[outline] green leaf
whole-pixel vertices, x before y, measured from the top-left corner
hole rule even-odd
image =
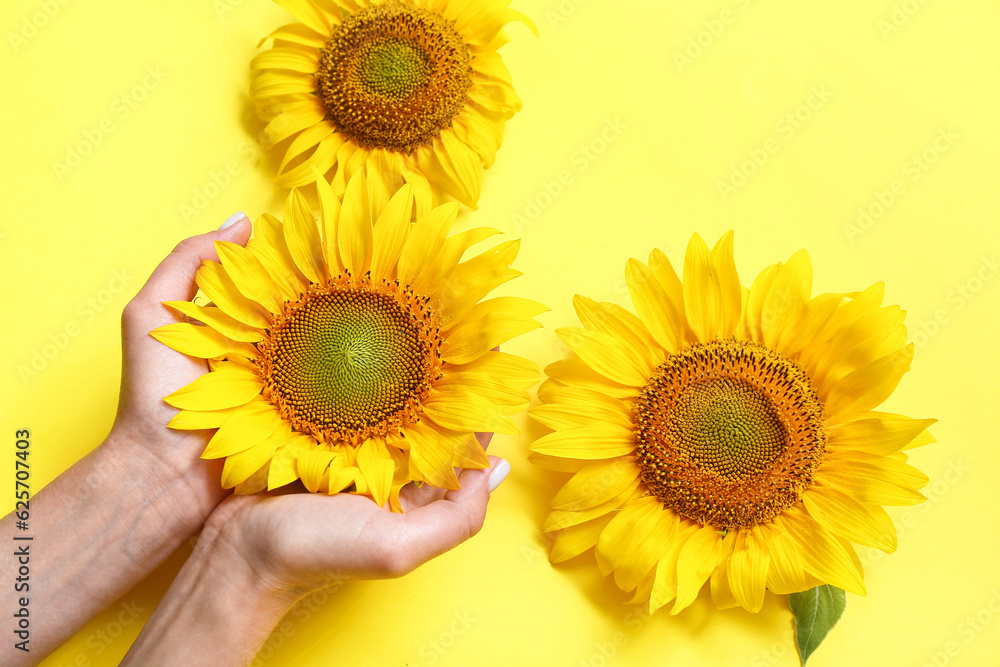
[[[789,605],[794,616],[796,641],[803,667],[810,656],[818,647],[840,618],[846,606],[846,595],[843,590],[829,585],[823,585],[806,591],[789,595]]]

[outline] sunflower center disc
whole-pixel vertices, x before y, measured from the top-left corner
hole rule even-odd
[[[745,527],[767,522],[796,502],[803,491],[811,485],[814,472],[823,460],[826,440],[822,425],[822,406],[804,370],[777,353],[757,344],[732,341],[716,341],[693,346],[673,355],[651,375],[637,401],[637,453],[644,483],[655,496],[683,517],[720,528]]]
[[[464,106],[467,92],[472,83],[471,53],[451,23],[434,13],[396,1],[370,6],[346,17],[321,51],[317,83],[329,119],[337,130],[363,147],[409,152],[420,145],[430,143]]]
[[[436,317],[426,308],[426,300],[390,282],[373,287],[366,279],[361,286],[351,286],[349,278],[343,276],[323,286],[313,285],[298,301],[286,303],[282,314],[276,318],[268,338],[257,345],[261,355],[257,362],[265,381],[265,394],[296,429],[331,443],[345,440],[355,444],[373,435],[383,435],[419,418],[420,401],[425,398],[441,367]]]

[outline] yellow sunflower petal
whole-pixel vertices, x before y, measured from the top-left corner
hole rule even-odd
[[[244,482],[268,463],[276,449],[286,436],[279,430],[270,437],[255,445],[245,450],[228,456],[224,464],[222,475],[222,488],[232,488]]]
[[[435,150],[430,154],[432,162],[424,165],[434,164],[432,171],[437,171],[441,176],[441,187],[458,201],[472,209],[476,209],[480,194],[482,165],[480,157],[466,145],[460,142],[453,131],[446,129],[434,140]]]
[[[591,460],[607,459],[631,454],[635,448],[635,437],[630,431],[607,424],[596,424],[589,426],[571,428],[546,435],[536,440],[531,447],[532,451],[551,456]]]
[[[425,272],[425,267],[434,261],[441,249],[458,213],[458,204],[450,203],[432,209],[428,214],[417,220],[406,239],[400,254],[397,270],[397,274],[401,282],[421,291],[423,286],[421,278]]]
[[[553,563],[562,562],[574,557],[595,546],[603,530],[613,516],[609,514],[586,522],[563,529],[558,534],[552,544],[550,559]]]
[[[675,311],[683,320],[685,312],[683,290],[683,285],[665,254],[662,250],[654,249],[649,256],[648,265],[651,272],[667,295],[673,305]]]
[[[825,341],[863,316],[880,308],[885,294],[885,283],[877,282],[856,295],[840,308],[836,312],[819,335],[816,341]]]
[[[915,505],[926,499],[904,479],[895,479],[887,475],[881,467],[865,463],[854,465],[826,465],[815,474],[816,485],[840,490],[860,502],[877,505]]]
[[[307,128],[298,134],[288,146],[280,163],[278,169],[279,174],[283,173],[289,165],[297,158],[315,147],[323,141],[335,134],[335,128],[325,120],[317,124]],[[319,165],[315,165],[323,172],[324,171]]]
[[[888,398],[895,389],[904,374],[909,370],[915,348],[912,343],[869,364],[852,372],[833,385],[826,399],[826,406],[831,414],[856,412],[874,409]]]
[[[461,319],[478,304],[481,299],[494,289],[513,278],[522,275],[519,271],[511,269],[510,265],[517,256],[520,244],[519,240],[513,240],[498,245],[457,265],[446,282],[427,292],[445,324]]]
[[[229,316],[253,328],[264,329],[268,327],[270,320],[267,310],[241,294],[220,263],[205,260],[196,273],[196,282],[198,286],[213,303]]]
[[[802,250],[793,255],[786,264],[780,265],[773,278],[763,303],[760,318],[764,343],[772,349],[776,349],[783,331],[798,318],[802,307],[810,298],[812,286],[812,266],[808,253]]]
[[[630,350],[622,345],[622,343],[611,335],[582,328],[561,328],[554,333],[565,343],[591,368],[614,382],[631,387],[642,387],[650,375],[651,369],[648,364],[629,355]]]
[[[608,422],[626,429],[633,428],[632,416],[627,406],[619,400],[598,391],[577,387],[557,387],[539,391],[539,398],[543,403],[531,409],[529,413],[531,417],[553,429],[558,430],[591,424],[595,422]]]
[[[802,500],[806,509],[814,519],[835,534],[856,543],[877,548],[891,554],[897,547],[896,531],[891,519],[882,507],[859,503],[847,494],[832,488],[820,488],[814,487],[802,495]]]
[[[531,317],[507,313],[489,313],[477,319],[467,321],[451,330],[445,340],[441,348],[441,358],[448,363],[457,364],[465,364],[471,362],[507,341],[543,326]]]
[[[260,393],[264,385],[262,381],[242,373],[222,371],[206,373],[193,382],[165,397],[164,401],[176,408],[188,410],[218,410],[235,407],[246,404]]]
[[[285,300],[294,300],[305,291],[308,281],[295,265],[288,250],[284,237],[283,225],[279,220],[268,214],[264,214],[254,222],[254,237],[248,242],[246,247],[266,269],[268,274],[280,290]]]
[[[183,301],[170,301],[162,304],[186,316],[209,326],[233,341],[254,343],[263,339],[264,335],[260,330],[246,325],[231,317],[216,306],[200,306],[191,302]]]
[[[235,409],[225,409],[216,411],[195,411],[181,410],[168,422],[168,427],[180,430],[196,430],[218,428],[224,424],[235,411]]]
[[[640,319],[619,306],[608,302],[600,303],[580,295],[574,295],[573,300],[574,308],[583,325],[589,329],[610,335],[634,358],[644,361],[643,368],[648,369],[647,374],[664,361],[665,356],[657,347],[652,336]]]
[[[525,405],[528,399],[527,389],[536,384],[540,378],[538,368],[533,362],[504,352],[490,351],[470,363],[461,365],[446,364],[443,368],[444,375],[439,386],[444,387],[453,384],[464,384],[474,389],[479,393],[488,393],[493,401],[501,405],[520,406]]]
[[[636,480],[613,499],[605,503],[579,511],[553,510],[547,517],[543,525],[543,532],[551,532],[565,529],[617,511],[630,500],[641,496],[640,483]]]
[[[566,385],[595,390],[616,398],[629,398],[635,396],[635,387],[615,382],[594,370],[582,360],[577,358],[569,358],[554,362],[545,368],[545,374],[554,380]]]
[[[373,249],[371,267],[372,280],[378,280],[384,277],[388,279],[395,277],[395,268],[412,226],[411,221],[413,206],[413,187],[405,183],[402,188],[392,196],[378,218],[373,232]]]
[[[261,144],[265,146],[270,147],[298,133],[323,121],[326,112],[320,105],[305,103],[292,110],[282,112],[271,120],[265,128],[261,138]]]
[[[309,28],[320,34],[327,35],[331,33],[331,26],[330,17],[320,8],[319,4],[310,0],[274,0],[278,5],[287,11]]]
[[[323,257],[331,275],[339,273],[344,269],[340,259],[338,248],[339,237],[338,226],[341,210],[341,203],[320,171],[314,167],[313,176],[315,180],[322,218],[320,226],[322,239]]]
[[[332,452],[316,448],[300,452],[296,460],[296,471],[304,486],[312,493],[318,492],[322,486],[324,479],[328,479],[329,468],[334,456]]]
[[[262,46],[268,39],[273,39],[300,44],[317,49],[321,48],[326,45],[327,38],[321,33],[301,23],[293,23],[281,27],[277,29],[264,38],[258,43],[258,47]]]
[[[881,412],[869,412],[861,419],[846,422],[833,429],[829,434],[829,446],[847,447],[875,454],[888,455],[902,450],[937,420],[933,419],[915,419],[900,415]]]
[[[620,575],[628,570],[624,566],[629,560],[639,544],[657,524],[663,509],[658,499],[649,496],[645,496],[633,500],[626,504],[614,517],[602,533],[597,544],[596,555],[599,569],[604,577],[614,572],[621,589],[626,591],[633,590],[638,582],[629,577],[627,581],[620,581]]]
[[[778,594],[787,594],[804,591],[809,587],[801,556],[794,542],[786,532],[772,524],[755,525],[752,529],[759,544],[765,545],[770,556],[770,563],[767,579],[767,588]]]
[[[573,476],[560,490],[552,501],[552,507],[557,510],[580,511],[608,502],[632,484],[640,476],[640,470],[633,456],[624,456],[608,460],[591,463]]]
[[[298,188],[315,182],[315,172],[325,173],[336,164],[336,156],[341,146],[347,140],[339,134],[333,133],[320,140],[314,151],[307,157],[293,167],[282,167],[273,180],[277,185],[287,188]]]
[[[160,327],[150,332],[151,336],[160,342],[177,351],[190,356],[206,359],[234,354],[246,356],[251,358],[256,356],[256,348],[246,343],[233,341],[208,326],[198,326],[188,323],[176,323]]]
[[[361,472],[346,452],[334,457],[331,462],[327,474],[326,492],[330,494],[338,493],[350,486],[357,483]],[[396,511],[402,511],[399,507]]]
[[[755,279],[749,291],[745,308],[746,324],[749,334],[749,340],[760,343],[764,341],[762,321],[764,317],[764,305],[773,283],[781,267],[781,263],[765,268]],[[768,310],[768,317],[773,316]]]
[[[276,450],[271,462],[268,474],[267,485],[267,490],[271,490],[284,486],[293,482],[299,478],[297,470],[297,460],[288,447],[282,447]]]
[[[710,259],[715,268],[718,279],[722,316],[718,335],[723,338],[727,338],[733,335],[739,322],[742,306],[742,290],[735,264],[733,251],[734,237],[734,231],[729,231],[720,238],[712,249]]]
[[[670,613],[675,615],[687,607],[695,600],[699,592],[724,555],[724,540],[713,526],[703,526],[691,535],[684,543],[677,558],[677,592],[673,608]]]
[[[212,438],[200,458],[205,459],[222,458],[248,449],[268,438],[285,424],[274,407],[264,401],[252,401],[244,406],[231,416],[219,429]]]
[[[866,595],[862,572],[856,566],[851,555],[833,535],[808,515],[793,509],[776,517],[775,522],[779,529],[784,529],[792,539],[801,554],[806,571],[814,575],[824,582],[862,596]]]
[[[272,68],[283,69],[311,74],[317,71],[319,64],[319,57],[317,53],[293,47],[275,47],[257,54],[250,62],[250,69],[261,69]]]
[[[222,241],[215,241],[215,247],[222,264],[230,278],[241,293],[248,298],[260,304],[272,313],[280,312],[283,296],[280,291],[269,278],[267,271],[258,259],[243,247],[234,243]]]
[[[811,299],[803,305],[795,322],[791,323],[780,332],[776,348],[781,351],[787,356],[792,357],[798,353],[817,337],[840,306],[844,299],[845,295],[837,293],[826,293]]]
[[[937,439],[930,432],[925,430],[919,434],[909,443],[903,448],[904,451],[920,447],[937,442]]]
[[[376,439],[370,439],[357,448],[357,460],[358,468],[366,483],[369,491],[375,503],[381,507],[386,505],[391,488],[395,466],[393,460],[384,443]]]
[[[687,542],[689,537],[698,531],[699,526],[686,521],[678,521],[675,525],[675,529],[666,549],[657,564],[655,572],[653,585],[650,592],[649,607],[649,613],[653,613],[675,598],[678,590],[678,558],[681,550]]]
[[[454,453],[450,443],[435,438],[433,432],[426,433],[418,424],[407,428],[406,439],[409,444],[410,463],[417,468],[425,481],[439,488],[450,489],[456,489],[460,488],[453,464]]]
[[[741,605],[735,596],[729,580],[729,571],[731,564],[728,557],[723,557],[710,576],[709,582],[711,597],[714,605],[721,610],[733,608]]]
[[[906,314],[895,305],[870,311],[840,330],[827,342],[825,352],[813,354],[808,370],[817,378],[817,390],[821,396],[827,394],[830,387],[849,373],[893,351],[906,345],[906,329],[902,322]]]
[[[745,609],[754,613],[759,612],[763,604],[768,572],[770,567],[770,556],[764,544],[759,543],[751,530],[741,529],[735,532],[735,540],[727,567],[728,583],[736,602]]]
[[[373,232],[372,228],[373,222],[367,187],[363,173],[358,171],[348,183],[342,204],[338,227],[340,256],[344,267],[355,276],[361,276],[367,271],[371,261],[373,244],[372,237]]]
[[[450,280],[453,272],[468,249],[480,242],[500,233],[497,229],[481,227],[464,231],[450,236],[446,239],[436,260],[424,269],[429,272],[426,281],[428,293],[436,293],[440,288],[440,283],[445,280]]]
[[[490,467],[490,462],[486,454],[478,440],[474,434],[466,434],[453,440],[454,458],[453,456],[452,466],[466,469],[481,469]]]
[[[503,414],[502,410],[466,387],[454,386],[449,391],[433,393],[422,403],[423,411],[430,420],[446,428],[458,431],[481,431],[517,435],[518,430],[511,419]]]
[[[676,312],[674,305],[666,291],[648,268],[638,260],[630,259],[626,268],[626,283],[633,303],[640,317],[658,343],[668,352],[674,353],[678,350],[683,339],[684,331],[681,315]]]
[[[678,518],[674,512],[664,508],[656,500],[659,510],[655,512],[656,522],[646,528],[633,531],[628,543],[629,556],[615,573],[615,581],[623,591],[634,590],[639,597],[629,604],[648,599],[655,581],[656,567],[665,554],[671,550],[670,542],[674,539],[679,523]]]
[[[720,334],[723,316],[723,307],[718,272],[711,259],[708,247],[700,236],[695,233],[690,240],[684,262],[683,294],[686,318],[699,342],[708,342]]]
[[[322,283],[325,279],[326,273],[319,230],[308,204],[302,194],[294,189],[286,200],[283,223],[284,237],[289,253],[302,274],[313,283]]]

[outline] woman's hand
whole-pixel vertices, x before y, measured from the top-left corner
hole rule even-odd
[[[294,603],[309,593],[337,581],[398,577],[477,534],[483,523],[490,494],[511,470],[507,461],[490,456],[491,469],[461,471],[459,490],[445,491],[426,486],[404,488],[400,496],[405,512],[395,515],[365,496],[297,493],[233,496],[221,503],[207,523],[196,548],[122,664],[127,665],[172,664],[248,665],[270,632]]]
[[[208,370],[204,361],[192,359],[167,348],[149,336],[149,330],[180,319],[159,302],[192,298],[195,274],[203,259],[217,259],[213,241],[224,240],[245,243],[250,233],[250,222],[241,214],[225,229],[185,240],[162,262],[123,313],[123,375],[118,414],[114,426],[103,443],[31,498],[33,538],[45,548],[32,556],[32,622],[31,653],[16,650],[9,644],[0,651],[0,664],[16,666],[35,664],[78,631],[83,625],[153,570],[199,529],[226,493],[221,487],[219,467],[199,459],[209,434],[173,431],[166,426],[175,411],[161,399]],[[11,587],[0,596],[4,608],[13,608],[20,594]],[[12,513],[0,521],[0,528],[6,533],[14,532]],[[6,577],[8,566],[16,568],[16,558],[3,560]]]
[[[142,288],[123,310],[122,322],[123,370],[118,412],[108,440],[116,446],[128,447],[137,453],[155,474],[161,486],[181,483],[188,493],[188,501],[176,510],[184,513],[191,524],[198,528],[227,493],[221,486],[221,462],[201,460],[200,456],[211,436],[211,431],[182,431],[170,429],[166,425],[177,411],[163,401],[163,397],[192,382],[209,370],[206,362],[175,351],[153,339],[148,332],[161,326],[182,321],[183,317],[163,306],[161,302],[190,300],[196,292],[195,275],[203,260],[219,261],[214,245],[215,241],[222,240],[243,244],[250,238],[251,224],[244,214],[236,214],[219,231],[192,237],[183,241],[160,263]]]

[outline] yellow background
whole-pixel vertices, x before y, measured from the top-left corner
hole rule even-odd
[[[551,330],[575,323],[569,299],[574,292],[625,304],[624,261],[660,246],[678,263],[692,231],[711,241],[735,228],[737,265],[745,285],[765,266],[806,247],[814,260],[815,292],[855,290],[885,279],[888,302],[903,306],[917,351],[913,369],[884,408],[919,417],[936,416],[939,444],[914,452],[912,462],[931,476],[928,504],[891,511],[901,532],[899,552],[879,559],[863,549],[869,598],[849,596],[847,612],[810,665],[987,665],[1000,651],[1000,580],[996,493],[1000,302],[997,162],[1000,151],[1000,9],[994,0],[852,0],[818,6],[796,0],[712,0],[700,3],[593,0],[517,0],[516,6],[538,22],[541,40],[516,24],[502,53],[525,107],[510,124],[495,166],[485,174],[480,209],[461,217],[460,225],[491,225],[524,239],[517,267],[526,274],[508,288],[551,305],[542,329],[506,347],[543,365],[565,354]],[[183,237],[214,228],[234,211],[279,213],[284,194],[269,183],[275,160],[254,148],[259,127],[247,102],[248,64],[258,39],[289,17],[265,0],[197,0],[171,4],[112,0],[5,0],[0,25],[0,80],[3,90],[0,240],[4,472],[11,469],[14,428],[32,429],[35,484],[46,483],[102,440],[113,420],[119,376],[119,312],[160,259]],[[715,610],[703,599],[678,617],[645,618],[597,571],[591,554],[552,568],[538,527],[562,478],[526,463],[527,444],[538,432],[527,424],[522,437],[496,437],[490,452],[509,458],[514,471],[492,499],[486,527],[477,538],[399,581],[354,583],[302,603],[263,649],[269,665],[506,665],[511,664],[796,665],[786,600],[769,595],[761,614]],[[188,553],[184,549],[43,664],[117,664]],[[70,151],[88,152],[69,170]]]

